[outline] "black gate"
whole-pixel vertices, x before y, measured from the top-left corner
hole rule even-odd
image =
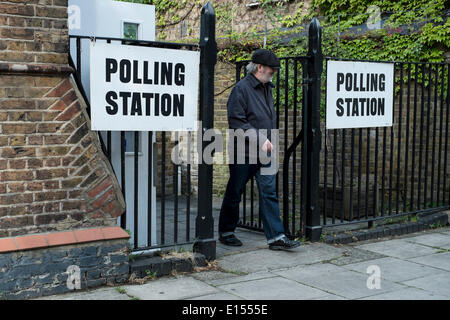
[[[449,129],[449,63],[389,62],[394,64],[394,114],[392,127],[325,130],[325,120],[320,121],[321,105],[326,105],[326,86],[321,88],[322,69],[330,58],[321,58],[321,32],[319,22],[314,18],[309,27],[309,50],[307,56],[287,57],[281,58],[281,67],[274,80],[274,97],[280,141],[280,169],[277,175],[277,191],[281,204],[282,219],[288,235],[292,237],[305,237],[314,241],[319,240],[323,228],[355,225],[372,227],[375,221],[404,216],[409,218],[418,213],[426,214],[450,209]],[[257,196],[253,178],[247,186],[243,197],[239,227],[262,231],[261,219],[257,207]],[[249,61],[236,62],[236,81],[240,80],[245,73],[245,66]],[[326,84],[326,72],[323,76]]]
[[[279,132],[279,170],[276,175],[276,188],[278,197],[283,200],[280,207],[283,222],[287,236],[292,238],[306,236],[311,239],[319,240],[321,231],[318,207],[318,194],[319,169],[317,165],[321,146],[320,112],[320,89],[323,59],[321,51],[321,28],[317,19],[313,19],[309,27],[309,50],[307,56],[285,57],[280,58],[281,67],[274,80],[274,106],[277,117],[277,128]],[[254,177],[244,191],[239,226],[244,228],[262,231],[261,216],[257,206]],[[236,64],[236,79],[238,82],[245,73],[245,65],[250,61],[241,61]]]
[[[166,132],[141,132],[108,131],[99,133],[103,151],[113,165],[113,151],[120,154],[120,165],[115,165],[115,172],[126,202],[133,202],[133,209],[121,214],[119,225],[132,235],[131,240],[134,251],[140,251],[170,247],[187,246],[200,251],[209,259],[215,259],[215,241],[213,237],[212,202],[212,165],[198,164],[198,191],[199,199],[191,196],[192,182],[191,170],[193,169],[189,159],[183,166],[170,161],[171,150],[180,142],[181,133],[173,132],[174,139]],[[205,130],[213,127],[214,99],[214,67],[216,63],[217,48],[215,40],[215,14],[213,8],[209,2],[202,8],[201,21],[200,40],[198,44],[159,42],[106,37],[95,37],[95,41],[137,46],[200,51],[200,99],[199,119],[204,127],[199,130]],[[88,106],[87,114],[90,114],[90,104],[82,83],[82,70],[86,70],[86,61],[82,60],[84,50],[89,47],[89,41],[93,37],[81,36],[70,36],[72,52],[69,61],[76,71],[74,78]],[[188,140],[188,150],[191,150],[191,138],[194,133],[183,133]],[[156,204],[152,202],[155,183],[157,187]],[[140,193],[143,184],[147,187],[147,194]],[[143,162],[141,156],[144,151],[148,154]],[[140,204],[146,200],[145,213]],[[183,182],[184,188],[179,190],[180,178]],[[132,194],[128,193],[126,188],[132,188]],[[132,166],[126,159],[133,159]],[[144,168],[148,174],[142,175]],[[172,189],[166,186],[172,183]],[[145,220],[144,226],[141,220]]]

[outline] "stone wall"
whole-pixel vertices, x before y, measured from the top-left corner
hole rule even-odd
[[[49,295],[65,293],[76,290],[81,290],[108,284],[114,284],[127,282],[129,278],[128,251],[127,240],[108,240],[110,241],[94,242],[15,252],[4,253],[0,254],[0,300],[6,300],[29,299]]]

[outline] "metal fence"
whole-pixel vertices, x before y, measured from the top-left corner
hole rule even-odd
[[[395,71],[394,90],[394,110],[392,127],[324,130],[323,161],[321,168],[321,216],[322,226],[326,227],[367,222],[369,227],[377,220],[408,215],[446,210],[450,208],[449,143],[449,63],[393,62]]]
[[[192,184],[191,169],[191,164],[187,163],[183,168],[183,177],[180,176],[180,164],[173,163],[170,158],[171,147],[179,141],[171,142],[171,132],[113,131],[98,132],[103,150],[114,170],[126,202],[127,209],[118,220],[119,225],[130,232],[132,245],[134,250],[145,250],[177,245],[193,244],[195,234],[196,200],[191,195]],[[82,72],[89,71],[88,60],[83,53],[89,48],[90,37],[71,35],[71,64],[76,70],[74,78],[88,106],[87,114],[91,114],[88,95],[85,89],[86,84]],[[134,40],[103,37],[96,37],[95,41],[128,45],[190,50],[199,50],[198,44],[187,44]],[[181,177],[184,183],[178,183]]]
[[[319,189],[317,193],[321,228],[344,226],[343,228],[371,226],[376,221],[399,217],[445,210],[450,208],[449,128],[449,63],[390,62],[394,64],[395,75],[394,86],[393,127],[387,127],[325,130],[325,118],[321,117],[322,140],[320,158],[315,165],[320,166]],[[281,68],[273,80],[275,86],[273,90],[280,140],[280,169],[277,175],[277,189],[284,226],[290,237],[305,237],[307,215],[306,200],[308,187],[304,163],[307,147],[303,135],[305,124],[305,108],[315,108],[307,105],[310,79],[307,72],[309,57],[281,57]],[[240,210],[240,227],[262,231],[261,219],[258,209],[258,198],[252,178],[245,189]],[[326,103],[326,71],[322,77],[321,103],[316,105],[323,116]],[[236,62],[236,81],[240,80],[245,73],[244,67],[249,61]],[[324,58],[324,65],[326,69],[326,61],[332,58]]]

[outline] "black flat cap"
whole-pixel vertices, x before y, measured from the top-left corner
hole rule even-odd
[[[280,61],[276,55],[272,51],[264,49],[257,49],[252,55],[252,62],[255,63],[265,65],[274,68],[280,68]]]

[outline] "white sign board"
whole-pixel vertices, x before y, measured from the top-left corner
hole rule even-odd
[[[340,61],[327,60],[327,92],[326,115],[326,129],[392,126],[393,120],[393,105],[394,65],[389,63]]]
[[[92,41],[90,47],[90,77],[92,130],[131,131],[196,131],[199,72],[199,63],[200,55],[198,51],[177,50],[103,43]]]

